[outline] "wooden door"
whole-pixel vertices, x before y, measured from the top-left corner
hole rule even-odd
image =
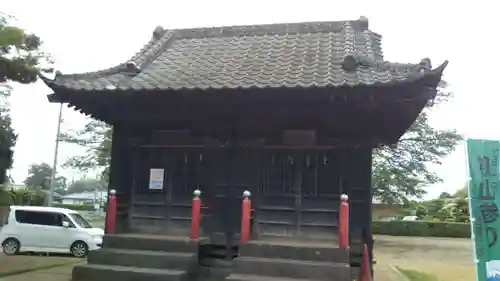
[[[221,147],[207,150],[206,157],[206,166],[207,172],[206,185],[202,197],[202,203],[206,206],[205,215],[202,220],[202,227],[213,239],[212,243],[218,243],[225,244],[228,238],[235,240],[239,234],[241,219],[241,203],[243,191],[247,190],[251,190],[251,179],[249,175],[252,170],[252,163],[248,156],[249,152],[242,148],[229,148]]]
[[[188,148],[178,149],[172,148],[168,150],[168,162],[166,162],[167,182],[168,191],[167,196],[168,213],[171,229],[177,228],[181,231],[189,230],[191,218],[193,191],[198,190],[202,191],[205,189],[204,174],[205,167],[204,154],[203,150],[199,148]]]
[[[260,234],[265,235],[285,237],[303,236],[316,237],[333,237],[336,232],[340,193],[338,163],[334,152],[294,151],[277,150],[264,152],[263,162],[261,166],[263,170],[262,183],[258,203],[257,218]]]
[[[300,206],[300,197],[295,196],[300,191],[297,185],[300,184],[302,174],[297,171],[302,167],[299,162],[299,157],[287,151],[269,151],[263,150],[261,153],[261,183],[258,200],[258,209],[256,214],[259,227],[258,226],[260,235],[283,236],[281,237],[293,236],[297,233],[298,219],[297,207]]]

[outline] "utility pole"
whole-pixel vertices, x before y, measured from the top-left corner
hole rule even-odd
[[[60,138],[60,134],[62,119],[63,103],[61,103],[60,106],[58,120],[57,127],[57,131],[55,143],[54,156],[52,170],[51,176],[49,184],[50,184],[49,191],[48,202],[48,206],[52,206],[55,186],[55,180],[57,171],[58,157],[59,144]]]

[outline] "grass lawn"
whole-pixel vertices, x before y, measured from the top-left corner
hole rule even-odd
[[[70,257],[58,256],[46,256],[34,254],[32,255],[25,255],[7,256],[0,252],[0,277],[21,273],[27,272],[39,269],[48,268],[56,266],[81,262],[81,259],[74,258]]]
[[[475,273],[473,265],[469,266],[462,266],[451,263],[441,262],[437,262],[433,263],[428,261],[426,262],[417,260],[411,264],[406,261],[399,266],[399,267],[407,270],[411,270],[427,274],[436,278],[435,280],[444,281],[468,281],[475,280]],[[396,263],[395,265],[400,265]]]
[[[435,276],[425,273],[414,270],[413,270],[398,268],[409,280],[410,281],[439,281]]]

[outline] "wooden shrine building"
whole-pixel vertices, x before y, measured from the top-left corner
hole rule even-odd
[[[380,35],[370,30],[367,18],[351,21],[297,23],[169,30],[157,27],[143,49],[123,64],[100,71],[69,75],[58,73],[54,79],[42,78],[54,93],[48,96],[51,102],[66,103],[79,111],[114,126],[109,188],[117,191],[118,210],[117,229],[119,233],[142,233],[172,235],[188,235],[193,191],[199,188],[203,205],[202,230],[212,243],[228,243],[225,239],[238,236],[242,193],[250,190],[253,208],[252,240],[261,240],[267,237],[303,239],[310,241],[333,241],[336,234],[340,194],[349,194],[351,240],[371,244],[371,171],[372,149],[379,146],[396,144],[428,102],[434,99],[446,62],[433,70],[429,58],[413,64],[394,63],[384,60]],[[150,183],[151,169],[157,169],[160,182]]]

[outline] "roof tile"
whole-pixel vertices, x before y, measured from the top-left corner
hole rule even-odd
[[[306,87],[334,87],[393,83],[423,76],[427,73],[431,73],[429,60],[424,60],[419,64],[397,64],[384,61],[380,42],[382,37],[368,29],[366,19],[357,21],[312,23],[282,24],[213,28],[168,30],[156,29],[150,42],[127,63],[105,70],[91,73],[71,75],[59,75],[53,80],[44,79],[49,86],[81,90],[105,90],[116,89],[127,90],[160,89],[165,90],[196,89]]]

